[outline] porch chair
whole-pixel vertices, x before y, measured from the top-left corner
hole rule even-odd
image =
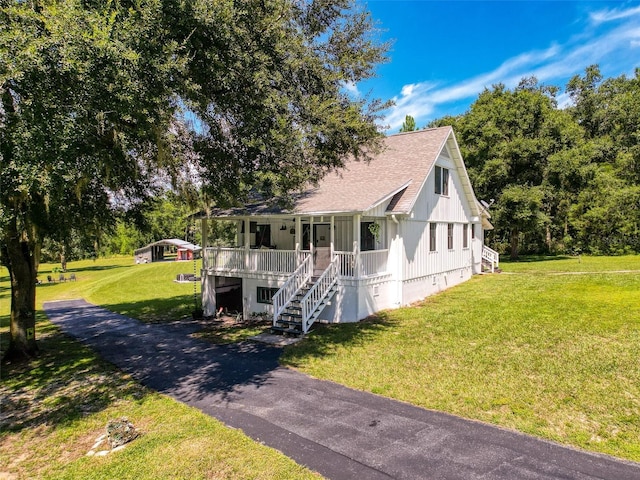
[[[62,272],[59,277],[58,281],[63,282],[67,281],[66,280],[65,276]]]
[[[69,281],[76,281],[76,277],[75,273],[71,273],[69,279]]]
[[[54,282],[54,280],[51,275],[48,275],[47,278],[48,283],[50,283]]]

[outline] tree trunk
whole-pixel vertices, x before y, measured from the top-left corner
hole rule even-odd
[[[548,254],[552,252],[552,239],[551,230],[549,225],[546,225],[546,242]]]
[[[517,260],[518,258],[519,231],[516,229],[512,229],[511,232],[510,240],[510,244],[511,248],[510,255],[511,260]]]
[[[28,242],[18,233],[16,228],[9,227],[12,231],[7,237],[7,242],[4,247],[3,260],[9,271],[11,287],[10,343],[3,360],[14,360],[24,358],[30,358],[38,354],[35,331],[35,307],[37,270],[38,264],[35,253]]]

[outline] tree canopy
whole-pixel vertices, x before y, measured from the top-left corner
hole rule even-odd
[[[417,128],[415,120],[412,116],[408,115],[406,115],[403,123],[401,128],[400,128],[399,132],[409,132],[417,130]]]
[[[378,147],[380,134],[375,123],[381,103],[375,99],[354,101],[344,92],[344,84],[373,76],[375,65],[385,59],[386,45],[378,43],[369,14],[350,0],[224,0],[215,2],[162,0],[66,0],[42,1],[0,0],[0,8],[0,206],[1,260],[10,272],[12,292],[10,353],[35,353],[35,283],[43,238],[64,242],[73,232],[91,236],[111,225],[118,211],[131,211],[160,190],[186,182],[195,182],[220,203],[230,203],[257,188],[272,196],[281,196],[341,165],[348,154],[363,160]]]
[[[512,257],[517,257],[519,252],[542,253],[581,251],[593,253],[614,254],[640,251],[640,142],[640,68],[632,79],[624,76],[604,80],[597,65],[586,68],[584,76],[577,75],[570,80],[566,90],[572,102],[567,108],[558,108],[556,96],[560,88],[540,85],[535,78],[525,78],[513,91],[499,84],[482,92],[466,113],[457,117],[447,117],[434,121],[431,125],[454,125],[477,197],[496,201],[492,209],[495,228],[490,241],[501,252],[510,251]]]

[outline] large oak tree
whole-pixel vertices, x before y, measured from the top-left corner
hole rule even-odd
[[[2,263],[8,268],[11,280],[10,355],[34,355],[37,351],[35,328],[35,299],[40,247],[44,238],[61,241],[72,232],[95,233],[111,221],[114,208],[131,208],[168,183],[196,179],[221,202],[237,200],[254,188],[273,196],[281,196],[339,166],[348,154],[364,160],[379,144],[380,135],[375,123],[379,101],[350,99],[343,86],[373,75],[376,64],[384,60],[386,46],[378,43],[370,16],[349,0],[0,0],[0,242]]]

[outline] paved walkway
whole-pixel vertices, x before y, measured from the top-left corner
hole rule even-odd
[[[191,405],[233,427],[241,429],[252,438],[281,451],[291,458],[331,479],[509,479],[582,479],[640,480],[640,464],[620,461],[610,457],[582,452],[495,427],[420,408],[310,377],[278,365],[279,347],[248,343],[219,347],[188,337],[198,326],[188,323],[150,325],[104,310],[80,300],[47,303],[43,306],[49,318],[66,332],[92,348],[103,357],[151,388]]]

